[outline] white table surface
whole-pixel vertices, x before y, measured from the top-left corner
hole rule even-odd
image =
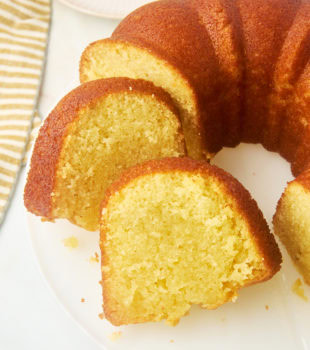
[[[12,204],[4,224],[0,230],[0,350],[7,350],[41,349],[48,350],[64,349],[69,350],[96,350],[101,348],[94,343],[64,311],[47,286],[40,273],[32,251],[22,198],[25,170],[23,170]],[[80,55],[87,44],[93,41],[110,35],[119,21],[97,18],[79,13],[54,1],[53,16],[44,82],[39,107],[42,116],[46,116],[49,110],[61,93],[65,86],[78,79],[78,67]]]

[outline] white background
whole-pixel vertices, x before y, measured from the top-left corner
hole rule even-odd
[[[22,199],[24,170],[6,220],[0,230],[0,350],[16,350],[32,349],[57,350],[55,349],[95,350],[100,349],[72,320],[64,311],[48,288],[41,276],[33,254],[24,212]],[[54,0],[53,16],[45,77],[39,109],[44,117],[64,89],[70,82],[78,80],[78,67],[80,54],[87,44],[95,40],[110,36],[118,21],[92,17],[77,12],[64,6]]]

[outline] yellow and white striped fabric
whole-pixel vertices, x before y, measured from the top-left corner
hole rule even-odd
[[[15,186],[30,138],[32,127],[38,125],[39,121],[36,112],[46,49],[50,20],[50,0],[0,0],[0,226],[3,221],[15,188]]]

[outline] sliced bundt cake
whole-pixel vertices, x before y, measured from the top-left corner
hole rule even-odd
[[[274,230],[285,246],[295,264],[304,277],[306,283],[310,284],[310,214],[310,170],[308,170],[291,182],[289,183],[278,204],[277,210],[273,220]]]
[[[179,111],[189,156],[195,159],[210,158],[224,146],[233,146],[241,142],[260,142],[269,150],[280,152],[291,163],[292,171],[296,176],[310,167],[310,125],[309,121],[310,99],[310,71],[309,0],[161,0],[139,8],[122,21],[109,39],[100,40],[88,46],[81,57],[80,68],[80,82],[104,78],[122,76],[134,79],[145,79],[166,90]],[[52,218],[50,196],[39,198],[33,187],[31,196],[36,198],[37,208],[33,212],[47,212],[46,216]],[[50,182],[42,189],[56,197],[52,189],[54,182]],[[73,212],[75,222],[85,220]],[[118,169],[131,165],[127,160]],[[153,158],[152,150],[147,158]],[[156,157],[165,156],[165,151]],[[177,148],[180,155],[185,154]],[[58,133],[63,140],[64,134]],[[137,157],[137,161],[145,159]]]
[[[121,22],[112,35],[111,39],[100,40],[88,46],[83,53],[80,64],[80,82],[101,78],[116,76],[126,76],[132,78],[140,78],[152,81],[156,85],[165,89],[172,97],[179,108],[187,147],[189,156],[196,159],[201,159],[206,151],[208,157],[221,148],[223,143],[222,122],[222,116],[218,106],[222,105],[220,84],[223,80],[219,77],[218,62],[211,40],[205,27],[199,18],[198,14],[186,1],[172,0],[165,0],[151,3],[134,11]]]
[[[169,156],[185,156],[184,140],[177,110],[168,94],[161,89],[146,81],[123,78],[99,80],[83,84],[64,97],[50,114],[41,128],[35,144],[24,195],[25,205],[30,212],[48,219],[65,218],[89,231],[99,229],[99,206],[106,187],[126,168],[142,161]]]
[[[198,304],[207,309],[213,309],[228,301],[235,299],[239,288],[271,278],[280,269],[281,255],[277,245],[256,203],[239,182],[226,172],[205,162],[200,162],[185,158],[168,158],[160,160],[153,160],[129,169],[107,190],[102,206],[100,233],[100,244],[102,255],[102,267],[103,305],[106,318],[115,325],[165,320],[173,325],[188,312],[192,304]]]

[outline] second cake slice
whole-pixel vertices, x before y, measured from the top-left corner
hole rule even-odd
[[[126,168],[149,159],[154,159],[169,156],[184,156],[185,152],[184,139],[178,113],[169,95],[162,89],[156,87],[150,82],[125,78],[113,78],[92,81],[78,87],[62,99],[50,114],[41,128],[35,144],[24,197],[26,207],[30,212],[48,219],[65,218],[89,231],[99,229],[99,205],[106,188]]]

